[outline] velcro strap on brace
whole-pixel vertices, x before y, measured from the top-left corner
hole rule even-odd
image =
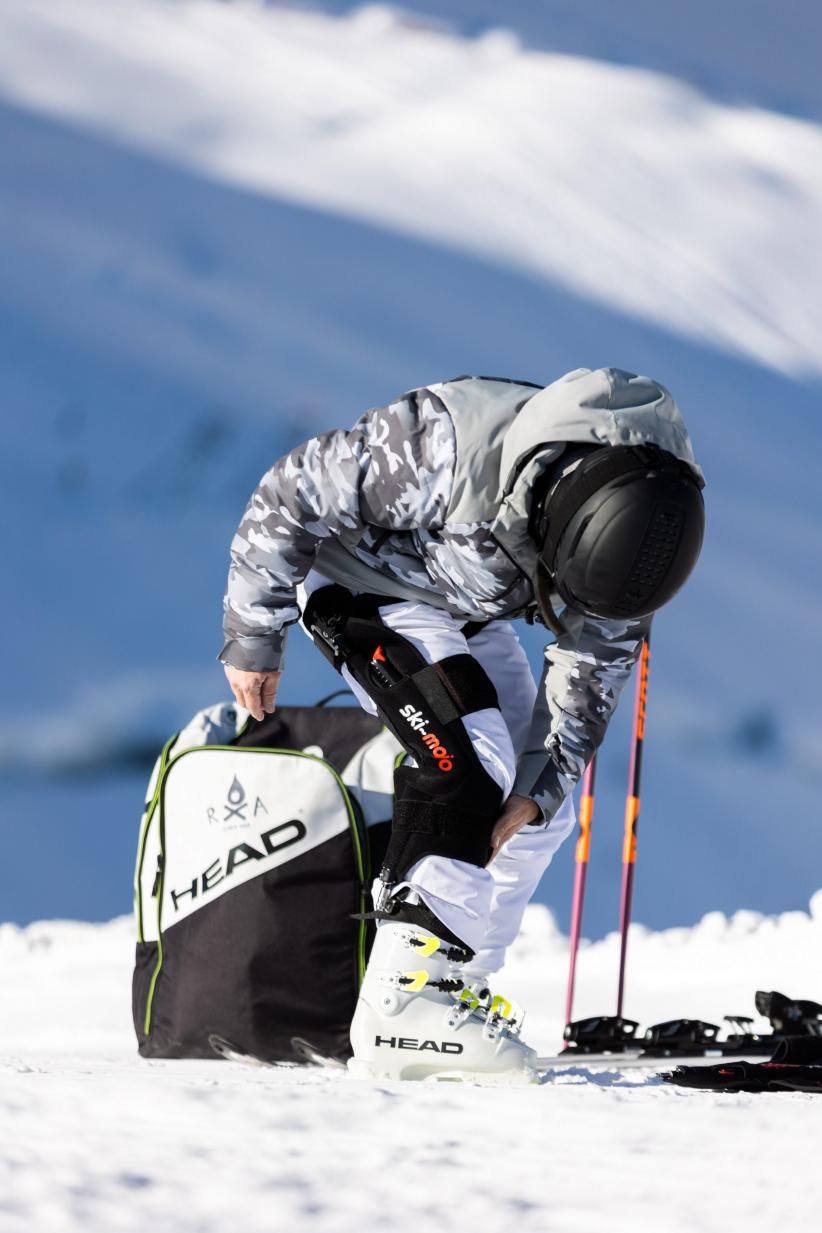
[[[447,724],[457,719],[480,710],[499,707],[497,693],[485,670],[473,656],[467,653],[459,653],[417,670],[411,677],[440,723]]]
[[[410,801],[396,801],[393,816],[393,827],[395,831],[438,836],[460,836],[478,829],[475,814],[455,809],[453,805],[436,802]]]
[[[481,867],[487,863],[490,853],[490,837],[495,811],[489,813],[486,817],[454,807],[453,804],[418,800],[396,800],[395,805],[392,832],[385,860],[385,868],[389,881],[403,881],[411,869],[423,856],[434,855],[458,860]]]

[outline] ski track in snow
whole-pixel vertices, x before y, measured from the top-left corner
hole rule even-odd
[[[127,1230],[185,1233],[301,1229],[348,1233],[384,1222],[399,1233],[479,1227],[492,1233],[507,1227],[551,1233],[651,1233],[757,1233],[779,1227],[811,1228],[822,1200],[819,1174],[802,1167],[822,1146],[819,1098],[803,1094],[721,1096],[669,1088],[652,1072],[587,1071],[582,1064],[527,1088],[356,1082],[344,1075],[302,1068],[265,1069],[226,1063],[147,1061],[137,1058],[127,1014],[133,922],[123,917],[104,926],[49,921],[28,927],[0,926],[0,968],[5,996],[0,1011],[0,1230],[5,1233],[112,1233]],[[749,1009],[754,988],[776,983],[793,996],[820,996],[816,967],[822,923],[822,894],[806,913],[767,918],[744,912],[729,920],[714,914],[692,929],[653,934],[637,929],[631,939],[629,1010],[648,1022],[655,1012],[711,1015]],[[529,1005],[531,1041],[544,1050],[555,1048],[567,945],[544,908],[531,908],[501,987]],[[582,950],[578,1013],[607,1009],[616,954],[615,937]]]

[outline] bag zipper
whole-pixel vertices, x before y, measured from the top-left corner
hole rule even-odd
[[[153,795],[144,808],[144,816],[139,839],[135,883],[135,888],[137,927],[137,943],[143,943],[143,908],[142,877],[146,843],[151,822],[158,803],[163,780],[169,761],[169,753],[180,733],[174,733],[165,744],[160,754],[157,778]],[[152,895],[154,895],[157,882],[156,875]]]

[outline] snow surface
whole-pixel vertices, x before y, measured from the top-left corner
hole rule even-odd
[[[133,921],[124,917],[103,925],[56,922],[0,927],[0,1230],[4,1233],[144,1233],[210,1233],[305,1230],[351,1233],[384,1225],[400,1233],[477,1227],[492,1233],[511,1227],[545,1233],[764,1233],[783,1226],[806,1231],[818,1224],[822,1179],[812,1163],[822,1145],[819,1097],[803,1094],[723,1095],[677,1090],[646,1072],[571,1068],[527,1089],[489,1089],[475,1086],[354,1082],[346,1076],[303,1069],[255,1069],[239,1064],[139,1060],[128,1018]],[[822,891],[807,914],[708,916],[693,928],[631,934],[628,1011],[646,1023],[672,1015],[753,1014],[753,990],[776,987],[794,996],[819,997]],[[533,905],[500,987],[528,1007],[528,1039],[544,1053],[557,1047],[567,947],[546,909]],[[612,1002],[617,938],[585,947],[580,960],[578,1014],[608,1011]]]
[[[632,16],[619,47],[593,19],[587,58],[533,51],[500,32],[464,37],[470,5],[443,0],[440,17],[455,29],[429,29],[374,5],[346,18],[217,0],[6,0],[0,7],[0,385],[4,449],[0,457],[0,534],[9,597],[0,610],[5,657],[0,725],[0,803],[6,859],[0,867],[0,916],[23,921],[53,914],[102,920],[128,909],[135,832],[150,753],[195,710],[225,694],[215,657],[228,542],[250,488],[268,463],[309,433],[352,422],[361,411],[417,384],[472,370],[548,381],[577,364],[616,364],[664,379],[682,404],[708,478],[709,534],[695,579],[656,624],[635,915],[652,926],[691,923],[712,907],[799,908],[819,884],[822,582],[818,567],[822,424],[819,416],[820,124],[765,110],[806,61],[783,57],[752,20],[736,68],[756,61],[775,89],[722,93],[682,66],[712,41],[697,32],[731,4],[690,6],[682,60],[659,55],[656,73],[632,66],[626,43],[648,52]],[[616,922],[628,708],[621,709],[601,757],[586,931],[600,937]],[[292,637],[281,700],[308,703],[334,687],[335,677],[303,638]],[[575,51],[583,20],[570,5],[512,4],[511,21],[539,21],[540,43]],[[567,845],[539,892],[566,922],[573,845]],[[523,633],[535,667],[542,638]]]

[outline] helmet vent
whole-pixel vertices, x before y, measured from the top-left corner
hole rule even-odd
[[[684,513],[679,507],[662,505],[656,509],[624,589],[613,606],[620,614],[631,615],[637,611],[637,607],[656,591],[663,582],[676,556],[684,520]]]
[[[657,446],[612,446],[594,450],[550,490],[545,502],[545,536],[540,557],[558,594],[574,609],[602,618],[629,619],[651,614],[666,604],[685,582],[699,556],[704,532],[704,507],[698,478],[688,465]]]

